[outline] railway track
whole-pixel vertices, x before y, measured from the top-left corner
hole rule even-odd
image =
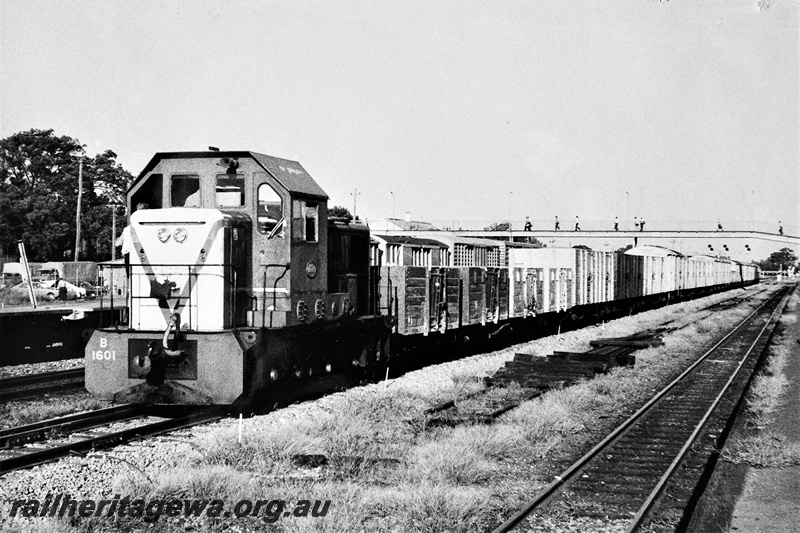
[[[563,472],[531,502],[496,529],[495,533],[510,531],[525,523],[535,528],[548,513],[564,513],[570,517],[604,520],[621,520],[627,523],[627,531],[639,531],[645,523],[654,530],[674,530],[676,524],[686,519],[685,509],[691,510],[698,488],[705,476],[710,457],[724,441],[729,414],[721,415],[715,411],[722,402],[733,411],[792,291],[793,287],[779,289],[714,346],[697,359],[692,365],[590,451]]]
[[[33,374],[0,379],[0,402],[6,402],[40,396],[49,393],[79,389],[84,387],[84,367],[74,369]]]
[[[443,402],[425,411],[427,427],[452,426],[469,423],[493,423],[503,414],[553,388],[569,386],[582,379],[590,379],[597,373],[604,373],[614,366],[633,365],[635,358],[631,355],[638,349],[662,345],[661,339],[665,334],[680,330],[705,318],[716,312],[732,308],[761,294],[768,289],[763,289],[755,293],[744,296],[736,295],[698,310],[699,316],[690,322],[678,325],[682,319],[673,319],[649,329],[621,338],[601,338],[590,342],[592,349],[587,353],[555,352],[549,357],[536,357],[523,353],[517,353],[513,359],[491,377],[485,379],[486,388],[459,398]],[[507,388],[512,382],[518,384],[520,389],[509,392]]]
[[[52,461],[71,454],[80,454],[134,440],[220,419],[223,415],[215,412],[186,410],[166,416],[164,412],[152,406],[125,405],[82,414],[73,415],[0,431],[0,475],[10,471]],[[0,380],[0,400],[6,401],[37,396],[50,392],[81,388],[83,384],[83,368],[31,375]],[[505,397],[496,401],[481,398],[481,405],[471,413],[451,414],[442,411],[455,411],[455,401],[433,408],[428,414],[432,416],[442,412],[436,420],[431,420],[432,425],[472,422],[489,423],[521,403],[539,395],[548,387],[542,387],[537,390],[523,389],[517,398]],[[116,431],[105,431],[99,428],[112,423],[129,422],[149,417],[160,417],[165,419]],[[70,442],[53,444],[51,439],[70,437]],[[739,297],[733,297],[724,301],[733,301],[728,306],[739,302]],[[75,433],[89,431],[92,433],[83,435]]]
[[[0,431],[0,475],[15,470],[53,461],[69,455],[81,455],[95,450],[119,445],[127,442],[218,420],[225,417],[223,413],[210,409],[177,408],[173,406],[167,409],[156,406],[134,405],[123,405],[45,421]],[[114,429],[105,426],[120,423],[128,427]]]

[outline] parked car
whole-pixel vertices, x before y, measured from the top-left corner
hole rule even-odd
[[[67,299],[72,300],[86,297],[87,291],[85,288],[77,286],[64,280],[61,281],[66,284],[67,291]],[[56,280],[47,280],[39,282],[39,289],[46,291],[47,295],[46,299],[51,300],[58,298],[58,288],[56,288]]]

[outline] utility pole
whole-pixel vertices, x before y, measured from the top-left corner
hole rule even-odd
[[[32,282],[30,268],[27,258],[27,256],[23,241],[19,240],[17,243],[20,256],[20,261],[22,265],[22,279],[27,288],[32,307],[37,309],[37,304]]]
[[[354,189],[354,192],[350,194],[353,196],[354,199],[354,203],[353,216],[355,220],[356,214],[357,196],[361,194],[356,190],[358,189]]]
[[[75,251],[74,260],[76,263],[79,259],[80,240],[81,232],[81,215],[82,193],[82,168],[83,158],[82,155],[79,163],[78,192],[76,222],[76,234]]]
[[[117,204],[111,204],[112,212],[112,223],[111,246],[111,259],[113,262],[116,258],[115,255],[116,249],[115,251],[116,228],[116,210]]]
[[[626,191],[626,226],[629,231],[631,229],[630,226],[629,207],[629,193],[630,192]]]

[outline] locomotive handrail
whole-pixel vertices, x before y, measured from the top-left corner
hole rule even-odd
[[[110,278],[106,278],[103,271],[107,270],[112,272],[116,270],[126,269],[126,291],[130,284],[130,274],[127,270],[127,265],[119,264],[104,264],[98,264],[100,277],[104,283],[108,280],[110,307],[110,311],[112,314],[112,321],[115,307],[114,304],[114,286],[113,273]],[[102,327],[103,321],[103,317],[105,313],[103,293],[101,288],[99,321],[98,328]],[[119,331],[119,321],[114,321],[113,323],[115,330]]]
[[[286,274],[290,269],[291,265],[289,262],[284,264],[270,264],[264,265],[264,279],[262,287],[264,298],[264,305],[262,305],[262,319],[261,323],[263,327],[266,322],[266,300],[267,270],[270,268],[282,268],[284,269],[280,276],[276,278],[273,284],[272,291],[273,301],[272,306],[273,308],[270,314],[269,328],[273,327],[273,319],[275,310],[277,303],[277,284]]]

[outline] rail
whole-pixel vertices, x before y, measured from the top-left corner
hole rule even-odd
[[[70,435],[81,429],[96,428],[107,424],[151,417],[162,417],[166,415],[152,406],[126,405],[38,423],[31,426],[24,426],[0,433],[0,442],[5,443],[1,453],[14,455],[0,459],[0,474],[57,460],[68,455],[83,454],[102,448],[107,448],[131,441],[222,419],[225,415],[213,409],[190,410],[164,420],[102,434],[79,440],[51,446],[33,448],[21,447],[23,443],[44,441],[52,436]]]
[[[632,427],[649,414],[680,384],[714,354],[741,329],[752,324],[753,319],[769,305],[780,299],[780,303],[776,305],[743,356],[722,389],[697,423],[690,436],[685,442],[667,470],[662,475],[641,506],[628,530],[633,531],[638,527],[685,454],[695,440],[697,435],[718,403],[720,398],[727,390],[769,325],[774,323],[775,316],[782,308],[791,293],[788,289],[784,288],[756,308],[734,328],[702,355],[689,367],[599,443],[572,465],[559,475],[532,500],[497,528],[493,532],[498,533],[510,531],[519,525],[538,508],[555,496],[561,489],[574,480],[579,472],[584,472],[588,465],[595,460],[608,454],[602,453],[631,434]]]
[[[33,374],[0,379],[0,401],[5,402],[40,396],[46,393],[78,389],[84,387],[84,368]]]

